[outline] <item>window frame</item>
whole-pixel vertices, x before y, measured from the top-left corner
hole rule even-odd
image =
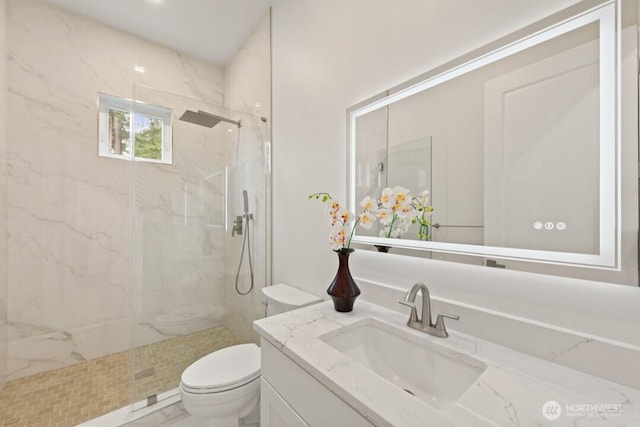
[[[102,157],[131,160],[164,164],[172,164],[172,110],[168,108],[100,93],[98,95],[98,156]],[[135,156],[135,120],[136,114],[162,120],[162,155],[161,159],[154,159]],[[121,110],[130,114],[130,123],[129,138],[132,154],[112,154],[109,139],[109,109]]]

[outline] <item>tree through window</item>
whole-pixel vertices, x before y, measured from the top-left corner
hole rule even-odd
[[[135,154],[135,159],[139,160],[166,163],[171,163],[171,110],[166,108],[132,101],[107,95],[99,94],[99,156],[129,159]]]

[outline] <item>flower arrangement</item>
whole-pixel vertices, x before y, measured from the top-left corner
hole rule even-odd
[[[419,225],[418,236],[419,240],[430,240],[429,229],[431,225],[430,217],[434,209],[428,205],[429,197],[428,190],[423,191],[417,196],[412,196],[409,190],[403,187],[384,188],[380,197],[376,199],[369,196],[364,197],[360,204],[363,209],[362,213],[356,217],[354,213],[342,208],[328,193],[315,193],[310,195],[308,199],[317,199],[327,204],[327,208],[331,219],[331,226],[330,243],[333,250],[349,249],[356,226],[359,225],[365,229],[371,229],[376,220],[380,220],[382,227],[379,233],[380,237],[393,238],[399,238],[409,230],[410,225],[415,223]]]
[[[419,224],[418,238],[422,240],[429,240],[430,215],[434,211],[433,207],[428,206],[429,194],[428,190],[422,191],[419,195],[414,197],[410,194],[410,190],[399,186],[391,188],[384,188],[379,199],[372,199],[366,196],[361,203],[366,212],[370,212],[374,213],[380,221],[382,227],[379,233],[380,237],[393,238],[399,238],[408,231],[411,224],[415,223]]]
[[[372,227],[375,218],[368,214],[359,216],[356,220],[352,228],[351,223],[355,215],[348,210],[342,208],[338,202],[327,193],[315,193],[308,196],[309,199],[318,199],[327,205],[327,209],[331,219],[330,222],[331,227],[330,244],[333,250],[349,249],[352,237],[356,226],[359,222],[363,228],[368,229]]]

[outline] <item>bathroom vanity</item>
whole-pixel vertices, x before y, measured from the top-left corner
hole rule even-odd
[[[370,422],[332,392],[325,386],[283,353],[276,346],[263,339],[262,344],[262,368],[263,372],[261,382],[261,427],[277,427],[288,426],[293,427],[316,426],[373,426]]]
[[[491,343],[450,329],[448,338],[437,338],[407,327],[407,315],[360,300],[352,313],[334,312],[330,301],[256,321],[253,325],[262,337],[261,421],[263,426],[460,426],[573,425],[596,426],[611,425],[632,427],[640,425],[640,391]]]

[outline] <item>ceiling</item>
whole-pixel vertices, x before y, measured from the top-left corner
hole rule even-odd
[[[268,11],[272,0],[90,0],[48,0],[49,2],[75,13],[85,16],[138,36],[223,66],[227,64]]]

